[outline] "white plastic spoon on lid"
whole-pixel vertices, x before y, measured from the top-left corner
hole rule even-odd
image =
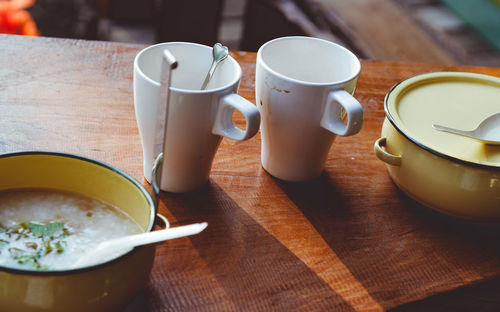
[[[481,122],[476,129],[469,131],[460,130],[434,124],[432,126],[434,129],[460,135],[475,139],[487,144],[500,144],[500,113],[497,113],[488,117]]]

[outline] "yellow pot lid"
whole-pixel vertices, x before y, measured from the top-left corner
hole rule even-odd
[[[397,84],[389,91],[385,99],[385,109],[387,117],[399,132],[414,143],[435,154],[463,162],[485,166],[500,167],[500,145],[489,145],[472,139],[449,133],[438,131],[432,128],[433,123],[453,128],[468,130],[474,130],[480,122],[489,116],[500,112],[500,78],[480,74],[457,72],[436,72],[412,77]]]

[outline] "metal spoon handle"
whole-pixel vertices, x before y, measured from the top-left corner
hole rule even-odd
[[[151,182],[152,188],[152,195],[156,210],[158,207],[158,203],[160,194],[162,169],[161,168],[163,163],[164,147],[164,141],[167,135],[167,124],[170,102],[170,91],[172,72],[178,66],[178,62],[168,49],[164,49],[162,57],[160,80],[160,92],[157,112],[156,114],[155,127],[154,148],[153,150],[155,157],[153,165]]]
[[[212,76],[215,71],[216,68],[218,64],[218,62],[213,62],[208,72],[202,85],[201,90],[205,90],[208,84],[211,79]]]
[[[169,110],[170,90],[172,74],[173,69],[177,68],[178,62],[168,49],[164,49],[162,56],[160,84],[160,91],[158,107],[156,116],[155,131],[155,138],[154,153],[155,157],[164,152],[164,140],[166,136],[167,128],[166,124],[168,117]]]
[[[229,54],[229,52],[228,48],[219,43],[217,43],[213,46],[212,51],[212,57],[213,57],[211,66],[209,70],[201,87],[201,90],[205,90],[214,73],[216,68],[219,63],[227,58]]]

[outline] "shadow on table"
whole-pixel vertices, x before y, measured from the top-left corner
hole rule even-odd
[[[475,280],[483,280],[496,277],[500,267],[500,226],[493,224],[482,224],[463,221],[444,216],[418,204],[409,198],[394,186],[386,183],[385,187],[394,194],[384,197],[377,196],[377,188],[381,185],[366,185],[366,189],[360,190],[349,189],[340,182],[346,177],[337,177],[324,174],[319,178],[305,183],[290,183],[275,179],[276,183],[304,215],[355,277],[368,291],[379,302],[385,307],[393,307],[399,304],[456,288],[467,284]]]
[[[418,224],[422,226],[421,230],[426,230],[432,232],[435,238],[440,240],[444,243],[457,248],[461,248],[465,251],[477,251],[481,254],[486,254],[493,257],[500,257],[500,244],[498,243],[500,239],[500,223],[474,222],[460,219],[441,214],[416,202],[410,198],[400,190],[398,188],[398,194],[405,207]]]
[[[209,225],[203,233],[189,238],[196,253],[182,239],[170,241],[164,246],[158,246],[156,263],[165,267],[166,275],[161,281],[163,287],[171,291],[159,294],[171,308],[190,308],[198,310],[316,310],[321,311],[342,309],[348,311],[352,308],[299,259],[253,219],[214,182],[210,181],[203,191],[187,194],[163,194],[162,200],[168,208],[168,212],[180,223],[185,224],[193,222],[207,221]],[[184,297],[186,302],[180,302],[178,298],[180,292]]]
[[[428,298],[419,301],[408,303],[390,310],[392,312],[422,312],[420,311],[433,312],[447,311],[462,312],[476,311],[487,312],[496,312],[500,310],[500,298],[498,295],[500,291],[500,277],[477,285],[468,286],[444,293],[432,296]]]

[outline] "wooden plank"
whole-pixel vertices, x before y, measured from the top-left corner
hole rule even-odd
[[[282,13],[274,4],[274,0],[255,0],[247,2],[244,19],[244,27],[242,35],[242,39],[240,45],[240,49],[256,52],[259,48],[262,45],[269,40],[282,36],[293,35],[304,35],[304,33],[300,27],[284,18]]]
[[[218,28],[221,19],[223,0],[207,0],[203,1],[193,0],[174,1],[160,0],[159,8],[155,16],[155,22],[157,26],[157,42],[179,41],[192,42],[213,46],[217,41]]]
[[[443,2],[435,0],[393,0],[405,11],[408,16],[413,17],[420,27],[428,33],[459,60],[461,64],[491,66],[496,67],[500,66],[500,53],[471,27],[463,20],[447,7]]]
[[[395,4],[391,1],[369,0],[315,0],[322,5],[326,11],[325,15],[332,14],[341,20],[340,24],[347,25],[348,29],[347,33],[366,55],[368,58],[384,60],[412,61],[445,64],[457,64],[457,60],[435,41],[424,31]]]
[[[443,0],[443,2],[451,8],[468,23],[487,39],[499,52],[500,50],[500,2],[494,2],[490,0],[477,0],[473,1],[465,0]]]

